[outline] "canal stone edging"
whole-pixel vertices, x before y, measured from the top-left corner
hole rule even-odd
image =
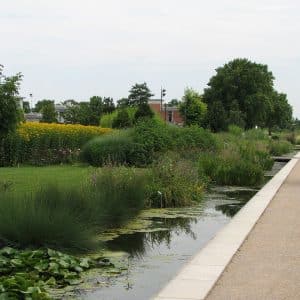
[[[260,190],[249,201],[233,218],[224,228],[220,230],[214,238],[198,253],[181,270],[152,300],[203,300],[208,294],[215,284],[222,273],[242,244],[270,202],[297,162],[300,157],[300,151]]]

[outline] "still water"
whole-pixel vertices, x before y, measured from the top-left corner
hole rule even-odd
[[[162,215],[148,217],[152,222],[148,232],[135,232],[121,234],[107,243],[108,250],[118,253],[120,251],[128,253],[127,260],[127,269],[122,275],[107,279],[106,283],[100,287],[87,292],[83,292],[78,296],[82,299],[96,300],[115,300],[150,299],[156,295],[159,291],[181,268],[194,255],[226,224],[230,221],[231,217],[256,193],[258,189],[245,188],[239,187],[222,187],[213,187],[201,203],[195,207],[170,210]],[[275,163],[273,170],[267,174],[269,178],[279,171],[285,163]],[[169,213],[171,217],[166,217]]]
[[[107,246],[110,250],[118,252],[123,251],[128,252],[127,264],[128,270],[121,275],[115,278],[109,278],[107,284],[89,292],[80,294],[80,298],[84,299],[127,300],[137,299],[142,300],[151,298],[179,271],[182,266],[206,244],[230,219],[240,208],[246,202],[255,194],[256,190],[252,189],[245,189],[233,187],[216,187],[210,193],[206,195],[204,201],[196,207],[191,208],[181,209],[182,217],[175,217],[178,210],[174,210],[174,218],[154,217],[151,229],[155,228],[162,229],[161,231],[142,232],[137,232],[129,234],[122,234],[116,238],[108,242]],[[182,211],[185,211],[185,217]]]

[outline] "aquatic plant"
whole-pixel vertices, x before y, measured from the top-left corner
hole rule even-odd
[[[20,246],[44,246],[59,249],[78,249],[83,250],[92,249],[97,247],[96,234],[108,228],[121,225],[135,215],[144,205],[145,191],[144,176],[132,169],[108,167],[94,173],[91,179],[77,188],[46,183],[38,192],[21,194],[13,193],[2,193],[0,197],[0,240],[7,244],[12,244]]]
[[[105,268],[114,266],[107,258],[100,256],[97,258],[83,257],[79,258],[74,256],[50,249],[39,249],[33,250],[29,249],[23,250],[19,250],[9,247],[5,247],[0,250],[0,299],[34,299],[47,300],[52,298],[49,292],[52,288],[60,289],[68,285],[75,285],[82,282],[81,273],[86,270],[97,267]]]
[[[181,159],[179,155],[174,153],[168,153],[161,157],[156,161],[155,161],[151,167],[151,176],[148,185],[147,207],[177,207],[191,205],[197,201],[201,200],[205,186],[198,176],[197,169],[194,167],[192,162],[187,160]]]

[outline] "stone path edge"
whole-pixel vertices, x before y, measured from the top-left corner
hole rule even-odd
[[[299,151],[268,183],[259,190],[237,214],[233,217],[231,221],[218,232],[215,237],[210,240],[207,245],[198,252],[179,272],[152,300],[204,300],[217,281],[233,257],[245,240],[250,232],[257,222],[297,162],[300,157]]]

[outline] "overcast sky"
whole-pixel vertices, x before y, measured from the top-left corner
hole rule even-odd
[[[134,83],[146,81],[158,98],[161,85],[167,89],[167,99],[180,98],[186,86],[192,87],[202,92],[216,68],[236,57],[244,57],[260,63],[268,64],[276,79],[275,86],[279,91],[287,93],[290,102],[294,108],[294,115],[300,118],[300,104],[297,100],[300,90],[300,0],[213,0],[207,1],[195,0],[62,0],[0,0],[0,63],[5,66],[4,72],[7,76],[21,71],[24,76],[21,93],[24,97],[32,93],[35,101],[44,98],[60,101],[67,99],[86,100],[93,95],[110,96],[116,99],[127,96],[130,88]]]

